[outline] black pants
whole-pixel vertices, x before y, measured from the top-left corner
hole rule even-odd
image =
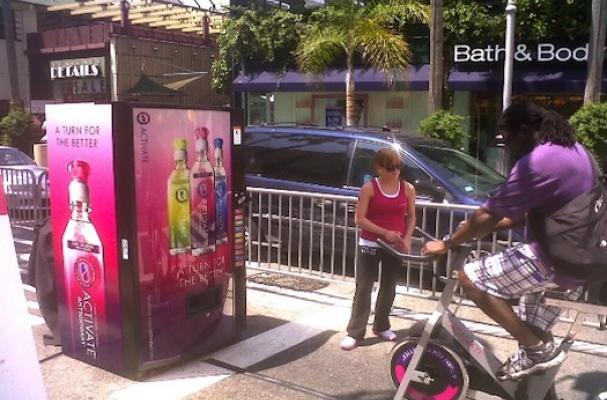
[[[380,284],[376,305],[373,328],[377,333],[390,329],[389,315],[394,301],[396,281],[400,262],[379,248],[360,246],[359,251],[359,257],[356,269],[356,286],[351,316],[347,329],[348,335],[356,339],[364,338],[366,331],[366,327],[370,312],[372,287],[378,275],[380,260],[382,264]]]

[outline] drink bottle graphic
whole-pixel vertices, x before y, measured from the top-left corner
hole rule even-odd
[[[62,238],[62,249],[63,253],[66,293],[67,311],[70,327],[71,344],[74,351],[81,352],[87,357],[97,359],[99,355],[99,344],[100,332],[106,321],[105,274],[103,259],[103,245],[97,232],[89,216],[91,212],[88,180],[91,170],[87,162],[75,160],[68,163],[68,173],[71,179],[68,187],[71,215]]]
[[[227,243],[228,239],[227,234],[227,205],[227,176],[223,164],[223,139],[217,137],[214,141],[215,164],[215,205],[216,209],[215,230],[215,239],[217,245]]]
[[[196,128],[196,161],[192,167],[190,174],[191,218],[191,228],[192,254],[196,256],[202,254],[215,251],[215,200],[214,169],[208,158],[208,129],[204,127]]]
[[[190,216],[190,190],[189,172],[187,165],[187,143],[185,139],[179,138],[174,141],[174,151],[175,167],[169,177],[167,187],[168,224],[170,247],[169,251],[171,255],[183,254],[189,251],[191,247]]]

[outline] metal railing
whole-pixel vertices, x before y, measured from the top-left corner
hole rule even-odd
[[[0,174],[6,199],[9,216],[12,225],[21,226],[32,227],[50,215],[50,198],[48,174],[46,171],[38,175],[30,170],[9,168],[0,168]]]
[[[358,259],[358,230],[354,222],[354,214],[357,198],[353,197],[260,188],[247,188],[251,199],[248,220],[248,247],[249,261],[258,268],[302,274],[313,277],[334,280],[346,280],[355,276]],[[417,201],[417,227],[437,238],[453,232],[459,223],[470,215],[478,207],[447,204],[441,204]],[[412,290],[434,296],[441,286],[437,276],[450,274],[452,270],[450,253],[445,262],[433,262],[432,273],[426,269],[412,263],[406,263],[400,282],[408,292]],[[514,233],[507,231],[477,241],[470,258],[476,258],[512,245]],[[420,234],[414,234],[413,251],[420,251],[424,240]]]
[[[251,199],[247,223],[249,268],[306,276],[318,279],[350,281],[355,277],[358,260],[358,230],[354,222],[354,214],[357,198],[352,197],[249,187],[247,191]],[[435,237],[441,237],[454,232],[460,222],[468,218],[478,207],[449,204],[433,203],[417,200],[416,205],[417,227]],[[406,292],[434,298],[442,287],[439,277],[451,275],[453,269],[451,251],[445,261],[432,263],[432,272],[418,264],[406,261],[398,283]],[[520,236],[508,229],[477,241],[469,257],[470,261],[512,246]],[[418,231],[413,238],[413,252],[419,252],[425,240]],[[600,315],[597,323],[588,323],[604,330],[607,326],[606,316]],[[569,320],[571,310],[563,312],[562,319]]]

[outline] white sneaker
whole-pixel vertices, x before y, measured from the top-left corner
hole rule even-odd
[[[376,332],[374,329],[373,333],[378,337],[385,341],[396,341],[397,337],[397,336],[393,331],[388,329],[389,330],[387,330],[380,332]]]
[[[345,351],[349,351],[355,349],[358,345],[358,340],[350,336],[345,336],[340,343],[340,348]]]

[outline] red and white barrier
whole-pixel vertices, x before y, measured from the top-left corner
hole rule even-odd
[[[0,177],[0,399],[33,400],[46,400],[46,396],[32,332],[27,320],[27,308],[20,275],[6,204]]]

